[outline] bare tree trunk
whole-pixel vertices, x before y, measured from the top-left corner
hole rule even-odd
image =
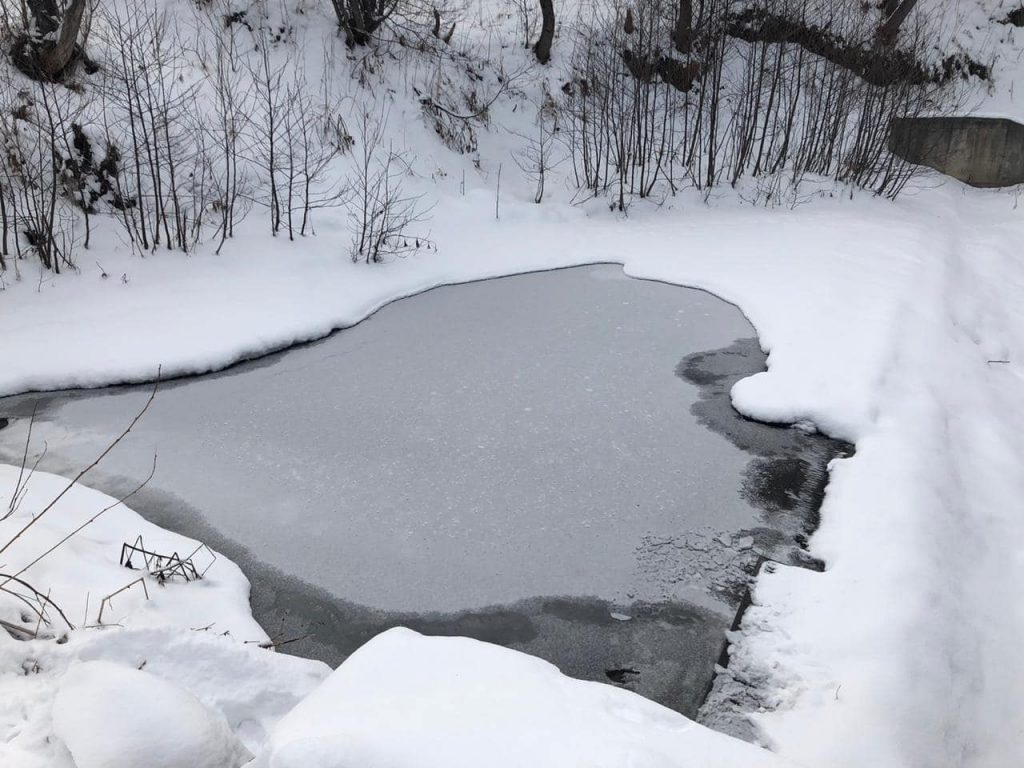
[[[679,0],[678,9],[678,13],[672,37],[675,48],[680,54],[689,54],[692,49],[692,23],[693,7],[692,0]]]
[[[901,26],[916,4],[917,0],[902,0],[878,29],[876,36],[878,43],[886,47],[894,45],[900,30]],[[896,3],[886,2],[886,10]]]
[[[57,0],[24,0],[22,7],[24,30],[18,37],[12,50],[14,61],[23,72],[34,78],[42,80],[54,80],[66,69],[73,59],[78,48],[78,38],[81,32],[88,0],[71,0],[63,12]]]
[[[348,45],[366,45],[370,43],[374,34],[396,9],[399,0],[331,0],[335,11],[339,25],[345,32]]]
[[[542,27],[540,36],[534,48],[535,55],[539,63],[546,64],[550,59],[550,54],[555,27],[555,17],[553,0],[540,0],[542,16]]]
[[[41,52],[39,64],[43,74],[47,77],[52,78],[56,76],[68,66],[74,55],[86,8],[87,0],[72,0],[61,22],[59,34],[56,43],[50,48]]]

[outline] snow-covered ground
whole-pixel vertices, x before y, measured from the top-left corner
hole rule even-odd
[[[200,543],[161,530],[106,495],[79,485],[71,488],[53,507],[49,506],[69,484],[68,479],[36,471],[31,478],[15,513],[0,522],[0,537],[5,543],[24,528],[26,532],[0,555],[0,584],[29,598],[27,603],[1,592],[0,619],[33,632],[40,628],[38,602],[28,591],[5,577],[14,575],[30,584],[46,584],[45,596],[63,611],[62,617],[48,604],[42,606],[52,624],[46,639],[18,640],[0,631],[0,765],[16,768],[92,768],[137,765],[183,766],[182,756],[195,755],[187,738],[194,735],[219,744],[226,754],[237,749],[223,734],[222,721],[249,752],[256,752],[280,717],[302,700],[330,671],[325,665],[260,649],[269,639],[248,613],[249,582],[233,563],[202,548],[193,560],[206,574],[202,580],[185,583],[176,577],[161,585],[152,576],[137,584],[146,571],[125,569],[118,561],[122,543],[140,536],[148,549],[167,554],[177,552],[186,558]],[[0,466],[0,504],[5,514],[21,473],[17,467]],[[48,550],[106,508],[97,519],[49,554]],[[121,685],[118,677],[138,670],[138,682]],[[76,671],[101,662],[118,666],[113,672],[102,665]]]
[[[176,269],[172,258],[130,262],[134,276],[128,285],[104,285],[87,275],[55,281],[52,287],[16,286],[4,298],[15,345],[8,345],[10,368],[22,377],[9,390],[31,381],[58,385],[145,376],[162,363],[167,371],[201,370],[290,339],[268,334],[275,318],[285,318],[301,338],[426,285],[581,261],[620,259],[629,274],[707,288],[743,308],[769,352],[769,370],[737,384],[733,400],[745,414],[774,421],[808,421],[857,444],[857,456],[837,463],[811,550],[828,564],[825,574],[781,567],[763,575],[732,654],[728,676],[755,685],[762,737],[780,755],[808,765],[1008,765],[1022,757],[1019,689],[1024,680],[1013,646],[1023,619],[1009,593],[1021,574],[1019,500],[1024,494],[1024,476],[1018,464],[1024,412],[1018,399],[1023,318],[1016,299],[1024,277],[1014,255],[1022,231],[1012,194],[971,192],[949,184],[897,202],[821,199],[789,211],[691,204],[622,222],[579,214],[559,218],[527,204],[511,205],[498,223],[456,201],[464,222],[440,253],[409,259],[372,271],[306,249],[284,277],[279,254],[231,264],[237,277],[214,312],[197,284],[216,286],[209,273],[242,256],[200,259]],[[46,306],[76,313],[89,333],[52,334],[38,324]],[[105,355],[121,362],[106,369],[93,361]]]
[[[102,227],[79,273],[56,278],[27,264],[3,277],[1,393],[103,384],[210,370],[354,323],[388,301],[441,284],[598,261],[621,262],[629,275],[707,289],[742,308],[769,354],[768,371],[738,383],[732,397],[741,413],[771,422],[803,422],[856,443],[856,456],[836,462],[811,552],[827,564],[824,574],[779,566],[763,571],[712,706],[730,699],[752,714],[771,756],[616,690],[567,682],[539,662],[461,640],[425,640],[400,632],[380,637],[306,700],[328,670],[239,641],[267,639],[245,612],[245,578],[221,557],[202,582],[153,586],[149,601],[130,591],[113,599],[118,627],[77,629],[65,641],[0,639],[0,763],[91,768],[83,711],[113,678],[136,700],[160,700],[179,714],[183,750],[208,746],[241,761],[244,748],[262,765],[336,765],[350,758],[405,766],[421,755],[491,765],[508,735],[502,727],[482,742],[478,718],[516,730],[510,754],[540,764],[582,754],[651,766],[781,764],[782,759],[809,766],[1009,766],[1024,763],[1024,668],[1017,654],[1024,616],[1013,589],[1024,576],[1024,464],[1024,326],[1021,216],[1014,193],[978,192],[928,177],[897,202],[805,193],[790,210],[739,205],[731,192],[710,199],[683,193],[657,208],[636,204],[627,218],[611,216],[601,201],[570,208],[565,188],[554,184],[550,204],[531,205],[529,184],[508,171],[509,134],[481,132],[482,167],[451,153],[423,131],[418,108],[398,99],[391,117],[418,159],[416,187],[438,201],[429,228],[439,248],[370,268],[346,259],[347,223],[340,211],[319,213],[317,238],[269,241],[255,215],[222,254],[132,256]],[[153,529],[125,508],[116,508],[26,572],[79,624],[96,624],[98,601],[131,580],[115,559],[120,543],[145,530],[145,540],[192,551],[196,545]],[[969,107],[1018,116],[1013,90],[1020,30],[991,23],[1009,4],[959,5],[949,24],[977,21],[956,39],[983,61],[999,56],[994,85],[968,94]],[[1,556],[4,572],[16,571],[110,500],[78,487]],[[59,479],[37,473],[18,514],[0,524],[4,541],[61,488]],[[5,620],[33,627],[32,617],[5,603]],[[11,497],[17,469],[0,473],[0,497]],[[392,752],[397,727],[410,727],[407,751]],[[496,104],[494,120],[516,125],[510,104]],[[492,709],[487,695],[498,685],[509,695]],[[499,202],[495,170],[501,161],[507,171]],[[724,709],[705,713],[709,723],[734,716]],[[578,745],[587,738],[602,738],[588,754]],[[138,723],[152,723],[151,712],[140,706]],[[98,660],[121,665],[111,673]]]

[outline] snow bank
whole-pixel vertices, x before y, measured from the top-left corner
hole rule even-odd
[[[277,726],[252,768],[492,768],[564,768],[571,765],[592,768],[751,768],[786,764],[772,754],[707,729],[674,712],[630,692],[607,685],[566,678],[551,664],[518,652],[466,638],[428,637],[400,628],[383,633],[364,645]]]
[[[229,728],[223,716],[210,710],[184,689],[147,672],[108,662],[95,661],[76,665],[64,675],[60,683],[53,710],[54,731],[69,749],[78,768],[213,768],[237,768],[252,758]]]
[[[928,233],[931,220],[913,208],[865,198],[852,201],[821,199],[796,210],[766,210],[725,201],[709,208],[697,196],[684,195],[656,210],[638,209],[625,220],[572,208],[504,201],[500,222],[493,219],[494,198],[485,191],[443,201],[434,212],[440,250],[377,266],[355,265],[338,255],[339,231],[270,249],[261,230],[249,233],[218,257],[188,258],[170,253],[143,260],[119,252],[105,256],[107,270],[131,272],[128,285],[103,280],[89,271],[36,285],[28,280],[8,287],[1,300],[10,308],[5,339],[6,365],[0,368],[0,394],[151,380],[162,365],[163,377],[209,371],[357,323],[384,304],[435,286],[597,262],[618,263],[632,276],[703,288],[739,305],[757,329],[763,347],[771,352],[768,374],[751,378],[737,389],[739,407],[771,422],[814,421],[839,437],[856,438],[874,416],[877,380],[883,375],[898,310],[918,259],[941,239]],[[51,334],[54,313],[77,319]]]
[[[17,575],[43,592],[47,591],[74,626],[100,624],[139,627],[149,626],[210,627],[211,632],[226,633],[240,641],[264,642],[268,638],[249,613],[249,582],[233,562],[202,547],[197,541],[160,528],[108,495],[80,484],[73,487],[2,555],[3,573]],[[146,590],[136,581],[146,573],[136,556],[134,570],[120,566],[121,545],[134,543],[140,535],[146,548],[164,554],[194,555],[196,568],[207,569],[203,579],[187,583],[175,578],[161,585],[154,579],[146,577]],[[67,478],[37,470],[32,475],[15,514],[0,522],[0,542],[7,542],[31,520],[39,516],[70,482]],[[0,510],[6,512],[21,472],[19,468],[0,464]],[[0,618],[21,624],[22,603],[0,594]],[[102,514],[50,554],[40,556],[103,510]],[[35,617],[31,615],[25,627],[35,628]]]
[[[857,442],[857,455],[835,465],[812,551],[828,563],[824,574],[780,568],[759,578],[755,606],[746,614],[743,637],[729,667],[739,680],[758,680],[766,694],[759,703],[768,711],[755,716],[775,749],[805,764],[837,766],[966,766],[990,768],[1024,764],[1024,669],[1019,650],[1024,618],[1016,588],[1024,579],[1022,499],[1024,495],[1024,311],[1020,299],[1024,278],[1020,249],[1024,223],[1011,196],[994,192],[931,198],[941,217],[914,247],[925,249],[893,321],[894,339],[883,374],[873,383],[879,407]]]
[[[150,678],[158,678],[217,715],[249,752],[256,752],[275,724],[324,679],[331,670],[321,663],[267,651],[220,635],[173,627],[137,629],[115,627],[101,630],[74,631],[63,645],[50,640],[17,642],[0,632],[0,766],[16,768],[76,768],[76,763],[59,738],[55,738],[54,705],[58,692],[76,679],[74,669],[113,665],[130,673],[142,667]],[[92,731],[104,743],[124,717],[108,710],[122,694],[109,690],[111,703],[99,702],[89,708],[117,718],[104,720],[105,725]],[[69,747],[79,756],[74,744],[75,735],[69,735]],[[144,760],[131,765],[148,767],[152,763]],[[136,690],[129,681],[127,693]]]
[[[92,626],[69,631],[55,610],[48,610],[52,633],[63,638],[16,641],[0,630],[0,766],[15,768],[76,768],[130,766],[226,766],[239,764],[239,742],[252,752],[259,748],[276,722],[324,679],[330,670],[323,664],[260,649],[267,636],[250,615],[248,582],[235,564],[219,555],[200,581],[159,583],[157,579],[118,565],[122,543],[142,535],[147,546],[161,552],[191,553],[199,543],[149,524],[126,506],[114,506],[50,554],[38,557],[115,500],[83,486],[73,486],[53,508],[38,517],[69,481],[55,475],[35,471],[15,515],[0,523],[0,541],[6,542],[31,519],[39,520],[2,554],[3,573],[16,573],[52,599],[72,624]],[[4,593],[0,602],[0,618],[34,632],[40,622],[24,603]],[[20,472],[16,467],[0,466],[0,509],[6,512]],[[104,609],[102,626],[97,626],[102,599],[142,577],[146,582],[149,598],[138,584],[112,598]],[[204,550],[196,557],[200,567],[209,564],[212,555]],[[12,581],[5,587],[32,596]],[[206,754],[213,763],[191,758]],[[159,763],[163,755],[178,762]]]

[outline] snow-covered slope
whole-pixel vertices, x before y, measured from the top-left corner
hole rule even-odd
[[[856,456],[835,465],[812,550],[828,563],[824,575],[779,568],[761,579],[727,678],[718,681],[727,696],[733,677],[743,689],[751,680],[776,694],[747,704],[772,710],[755,717],[781,752],[809,765],[1016,765],[1024,758],[1024,712],[1019,705],[1024,670],[1014,650],[1023,617],[1011,593],[1020,578],[1023,531],[1018,513],[1024,480],[1021,470],[1021,366],[1024,317],[1017,300],[1024,276],[1016,254],[1023,223],[1010,196],[951,191],[929,203],[943,213],[919,239],[922,251],[904,289],[900,309],[892,319],[893,342],[872,385],[876,406],[858,431]]]

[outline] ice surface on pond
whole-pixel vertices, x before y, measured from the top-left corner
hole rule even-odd
[[[682,598],[707,600],[705,589],[668,585],[638,563],[637,550],[651,536],[676,537],[689,530],[733,531],[751,525],[757,516],[737,490],[748,457],[723,438],[702,427],[690,412],[696,390],[673,373],[686,353],[724,347],[752,330],[737,309],[705,293],[625,278],[617,266],[597,266],[438,289],[390,305],[361,324],[326,340],[216,375],[165,384],[135,432],[104,462],[100,477],[145,477],[155,451],[159,458],[153,487],[171,493],[257,558],[346,599],[388,610],[459,610],[545,595],[587,595],[613,600]],[[60,396],[42,411],[36,437],[49,443],[47,464],[84,465],[139,409],[148,394],[144,387]],[[13,428],[0,432],[5,453],[16,453],[21,432]]]

